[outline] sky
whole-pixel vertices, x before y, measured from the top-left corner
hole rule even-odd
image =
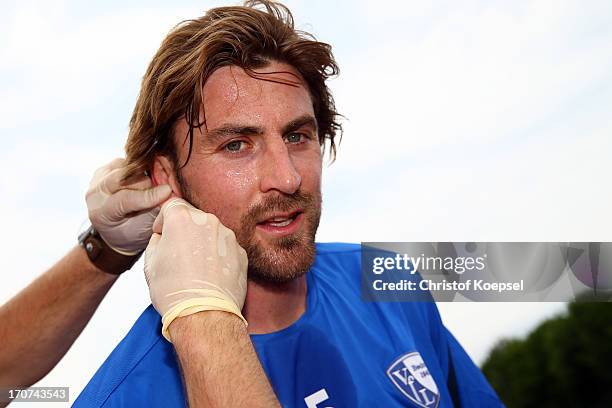
[[[402,241],[610,241],[612,219],[609,215],[612,136],[612,6],[609,1],[417,1],[382,0],[376,1],[287,1],[298,27],[331,44],[342,73],[329,82],[339,111],[345,115],[343,137],[336,162],[323,169],[323,215],[317,237],[319,242]],[[178,21],[202,15],[205,10],[225,2],[106,1],[100,2],[3,0],[0,18],[0,211],[2,215],[0,304],[6,301],[74,246],[79,229],[87,220],[84,192],[95,169],[123,153],[129,119],[145,69],[164,36]],[[69,386],[73,400],[150,301],[140,262],[117,282],[69,353],[39,385]],[[444,321],[477,363],[482,363],[492,346],[504,337],[524,335],[544,319],[563,311],[564,303],[448,303],[439,305]]]

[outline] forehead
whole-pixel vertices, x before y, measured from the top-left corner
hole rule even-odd
[[[203,87],[203,99],[204,109],[208,130],[227,123],[239,123],[247,125],[272,126],[276,123],[280,125],[297,117],[307,114],[314,115],[313,107],[306,83],[297,70],[288,64],[276,62],[271,62],[267,67],[255,69],[256,79],[246,73],[242,68],[235,66],[222,67],[213,72]]]

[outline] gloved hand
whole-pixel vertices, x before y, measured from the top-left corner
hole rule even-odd
[[[100,168],[95,172],[86,195],[89,218],[93,226],[108,245],[116,251],[124,255],[136,255],[146,247],[151,236],[153,223],[159,211],[156,207],[170,196],[171,190],[170,185],[160,185],[153,188],[151,180],[145,175],[140,179],[124,186],[120,181],[124,173],[124,159],[119,158]]]
[[[167,340],[171,341],[168,330],[169,325],[176,318],[207,310],[220,310],[236,314],[247,324],[241,312],[245,300],[248,262],[246,252],[237,242],[234,232],[223,225],[215,215],[198,210],[182,199],[172,198],[164,204],[153,226],[153,234],[145,253],[145,275],[153,305],[162,317],[162,333]]]

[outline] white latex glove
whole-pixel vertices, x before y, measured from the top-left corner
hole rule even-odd
[[[138,253],[146,247],[152,233],[152,225],[159,211],[156,207],[171,195],[171,189],[169,185],[160,185],[153,188],[151,180],[145,174],[141,179],[126,185],[121,184],[125,160],[119,157],[101,168],[95,172],[86,195],[89,218],[93,226],[108,245],[119,253],[130,256]]]
[[[245,300],[248,262],[246,252],[237,242],[234,232],[223,225],[215,215],[198,210],[182,199],[172,198],[163,205],[153,227],[153,234],[145,253],[145,274],[153,305],[162,317],[162,333],[167,340],[171,341],[168,330],[169,325],[176,318],[207,310],[220,310],[236,314],[247,324],[241,312]]]

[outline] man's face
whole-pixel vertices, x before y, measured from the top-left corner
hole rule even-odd
[[[258,79],[253,78],[236,66],[224,67],[217,70],[210,76],[203,89],[206,126],[194,131],[193,150],[188,164],[176,175],[184,197],[198,208],[216,215],[223,224],[235,232],[238,242],[247,252],[249,259],[249,278],[262,282],[287,282],[305,273],[314,260],[314,238],[321,212],[321,175],[322,159],[312,102],[305,83],[297,71],[287,64],[272,62],[267,67],[256,70]],[[187,123],[182,119],[175,127],[175,139],[180,166],[187,159],[188,143],[184,143],[188,128]],[[298,86],[267,81],[262,79],[290,81]]]

